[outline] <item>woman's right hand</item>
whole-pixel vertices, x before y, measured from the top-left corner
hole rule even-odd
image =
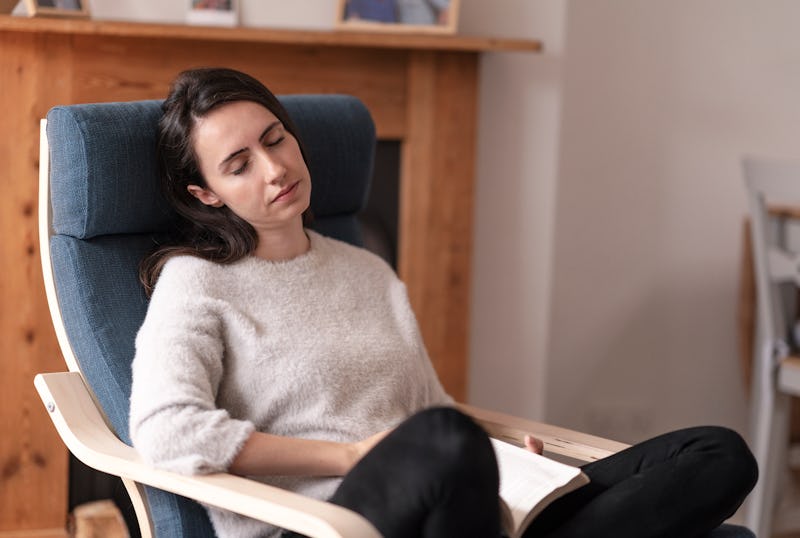
[[[377,444],[393,430],[389,429],[373,435],[362,440],[351,444],[350,446],[351,462],[350,469],[373,448]]]
[[[543,454],[543,447],[544,449],[543,441],[531,435],[525,435],[524,440],[524,444],[525,448],[531,452],[541,455]]]

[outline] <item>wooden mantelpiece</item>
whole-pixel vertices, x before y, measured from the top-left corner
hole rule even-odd
[[[406,284],[429,352],[446,389],[457,399],[465,398],[477,100],[479,55],[486,51],[539,51],[539,42],[455,36],[212,28],[78,20],[34,19],[0,16],[0,157],[3,191],[0,212],[4,240],[0,243],[4,273],[0,281],[0,389],[4,404],[0,410],[0,538],[27,529],[27,536],[55,536],[62,531],[66,516],[66,455],[31,385],[34,373],[64,369],[50,323],[39,270],[36,219],[38,152],[38,121],[54,104],[162,98],[177,71],[199,65],[222,65],[245,70],[265,82],[276,93],[348,93],[360,97],[373,113],[380,138],[401,141],[399,272]]]
[[[314,31],[246,28],[222,28],[159,24],[147,24],[106,21],[43,19],[32,19],[17,17],[0,16],[0,31],[10,31],[80,35],[104,35],[118,37],[131,36],[141,38],[149,37],[198,40],[321,46],[380,48],[411,50],[482,52],[541,51],[541,42],[521,39],[500,39],[488,37],[404,33],[400,34],[357,31]]]

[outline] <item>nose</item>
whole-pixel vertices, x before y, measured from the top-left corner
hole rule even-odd
[[[264,181],[269,184],[280,184],[284,179],[286,175],[287,169],[282,160],[266,151],[260,151],[260,159],[262,175]]]

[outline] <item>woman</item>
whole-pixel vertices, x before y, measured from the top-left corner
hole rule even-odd
[[[242,73],[225,69],[199,69],[179,74],[164,105],[159,144],[164,192],[184,221],[180,237],[143,261],[142,281],[152,296],[147,315],[136,341],[130,423],[134,446],[154,465],[184,473],[232,472],[349,507],[367,517],[386,537],[499,537],[496,461],[485,432],[470,419],[452,408],[428,359],[402,283],[384,262],[367,252],[305,229],[312,181],[294,126],[279,102],[261,83]],[[755,482],[755,463],[740,436],[723,428],[697,428],[665,435],[583,468],[593,482],[553,504],[538,517],[527,536],[702,536],[732,514]],[[219,537],[279,536],[281,530],[224,511],[208,509]],[[527,438],[528,448],[537,450],[537,441]]]

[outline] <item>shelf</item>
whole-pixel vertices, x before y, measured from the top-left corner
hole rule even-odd
[[[449,51],[476,52],[538,52],[542,50],[542,43],[536,40],[514,39],[419,33],[384,33],[368,31],[338,30],[293,30],[238,27],[234,28],[207,27],[169,24],[158,24],[49,18],[33,18],[2,15],[0,19],[0,32],[22,32],[123,37],[146,37],[210,41],[247,42],[317,46]]]

